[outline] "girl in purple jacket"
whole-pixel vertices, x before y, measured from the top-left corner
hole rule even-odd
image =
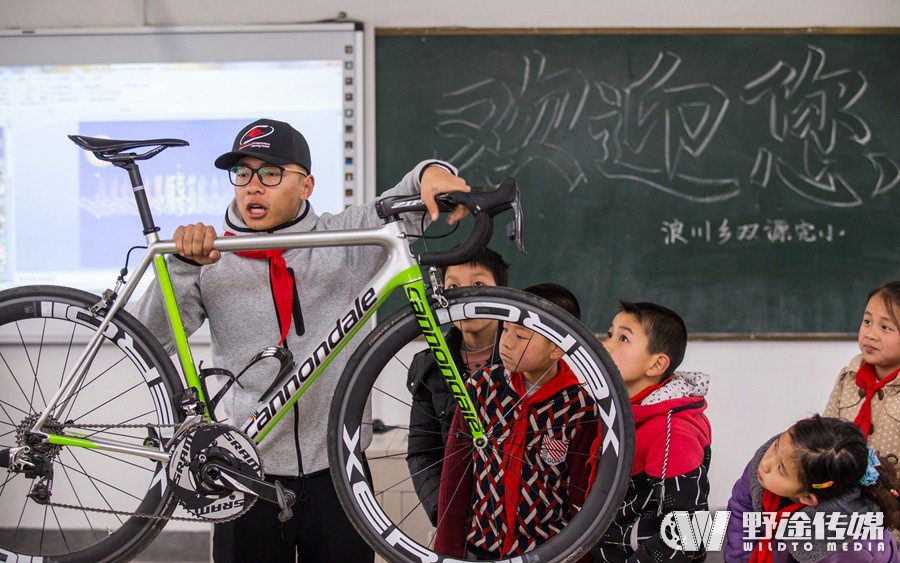
[[[735,485],[728,507],[731,512],[724,555],[725,561],[774,562],[900,562],[897,546],[888,528],[897,528],[900,524],[896,463],[880,458],[869,448],[861,431],[853,424],[843,420],[816,416],[798,422],[788,430],[766,442],[756,453]]]

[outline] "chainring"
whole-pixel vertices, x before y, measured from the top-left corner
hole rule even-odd
[[[263,467],[254,443],[241,431],[229,425],[214,423],[205,423],[193,427],[178,439],[173,447],[167,473],[175,495],[181,505],[190,513],[199,518],[216,522],[231,520],[245,513],[256,500],[255,496],[243,492],[215,486],[201,479],[201,467],[213,459],[251,477],[263,479]]]

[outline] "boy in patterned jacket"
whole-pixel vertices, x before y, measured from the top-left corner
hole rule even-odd
[[[710,461],[711,427],[705,413],[709,376],[703,373],[674,371],[684,357],[687,339],[686,327],[680,316],[670,309],[651,303],[619,302],[622,309],[613,320],[604,344],[618,367],[630,396],[635,425],[635,455],[631,478],[624,501],[607,531],[592,551],[595,562],[684,562],[705,560],[705,551],[691,552],[672,549],[661,536],[661,525],[667,514],[678,511],[708,510],[708,470]]]
[[[437,551],[458,557],[501,558],[527,552],[556,534],[582,504],[590,475],[585,459],[598,432],[596,404],[563,359],[563,351],[540,335],[517,325],[505,325],[501,336],[500,349],[502,365],[486,368],[472,375],[468,383],[469,392],[482,420],[491,420],[491,438],[496,444],[473,452],[464,443],[463,423],[457,412],[448,439],[438,502]],[[557,304],[579,318],[580,306],[569,290],[557,284],[548,283],[529,287],[525,290]]]

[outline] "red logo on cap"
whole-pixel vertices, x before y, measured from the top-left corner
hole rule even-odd
[[[255,126],[244,134],[241,139],[239,149],[243,149],[248,145],[254,144],[260,139],[274,133],[274,127],[267,125],[260,126]],[[265,143],[258,146],[263,146],[268,147],[269,143]]]

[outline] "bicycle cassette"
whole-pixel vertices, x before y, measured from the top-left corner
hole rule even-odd
[[[176,497],[180,503],[188,512],[202,519],[218,522],[234,519],[246,512],[256,500],[256,496],[242,491],[229,489],[203,477],[203,468],[213,460],[254,478],[262,479],[263,471],[262,464],[254,444],[242,431],[224,424],[206,423],[192,428],[179,438],[172,450],[172,455],[168,470],[168,477]]]

